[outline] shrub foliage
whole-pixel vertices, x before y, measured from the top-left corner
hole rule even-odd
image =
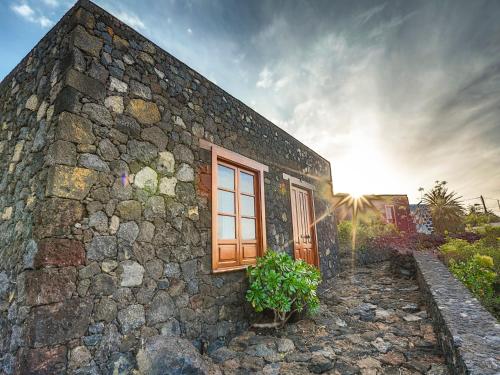
[[[352,221],[344,220],[337,225],[339,244],[342,251],[347,252],[352,250],[353,246],[357,249],[361,249],[365,247],[370,240],[374,238],[385,237],[397,237],[399,234],[395,226],[391,224],[386,224],[379,220],[373,220],[370,222],[359,222],[354,226]]]
[[[465,261],[459,261],[451,260],[449,266],[451,272],[461,281],[466,285],[473,295],[482,300],[490,301],[494,296],[494,290],[493,285],[497,274],[492,270],[493,266],[493,259],[490,257],[485,255],[475,254],[473,257]]]
[[[486,308],[494,315],[500,319],[500,297],[498,291],[500,284],[500,229],[487,227],[482,230],[482,238],[476,241],[470,242],[466,240],[454,238],[449,238],[446,243],[439,247],[441,256],[455,277],[464,283],[475,297],[477,297]]]
[[[274,323],[266,324],[256,324],[257,327],[279,327],[285,324],[292,315],[305,309],[312,313],[319,307],[319,300],[317,296],[317,288],[321,280],[319,271],[314,267],[301,260],[295,260],[289,255],[283,252],[276,252],[272,250],[268,250],[265,255],[257,260],[257,264],[248,268],[247,272],[249,279],[249,288],[245,296],[257,313],[268,309],[274,312]]]

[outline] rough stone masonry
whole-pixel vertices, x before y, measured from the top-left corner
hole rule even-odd
[[[210,152],[199,147],[200,138],[270,166],[265,178],[267,241],[270,248],[291,252],[292,229],[289,187],[283,172],[305,180],[316,187],[315,202],[320,266],[323,277],[328,280],[338,269],[334,221],[328,205],[332,194],[330,164],[280,129],[92,3],[80,0],[0,84],[0,373],[130,373],[137,365],[137,354],[144,342],[160,335],[186,337],[200,349],[208,343],[233,336],[248,325],[250,309],[244,301],[245,271],[213,274],[211,268]]]

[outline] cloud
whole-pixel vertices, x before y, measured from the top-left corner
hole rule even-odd
[[[11,8],[12,10],[23,17],[27,18],[28,19],[33,17],[34,16],[34,12],[32,8],[29,5],[25,4],[15,5],[13,4]]]
[[[252,38],[256,51],[247,51],[248,56],[258,53],[266,57],[262,69],[255,73],[258,88],[274,88],[279,94],[269,90],[249,95],[256,101],[254,108],[331,161],[336,191],[346,191],[361,184],[367,193],[408,193],[413,201],[418,195],[418,186],[427,186],[437,179],[450,180],[450,186],[464,196],[479,195],[478,189],[500,194],[499,185],[500,142],[498,86],[500,75],[499,57],[488,48],[478,49],[477,45],[494,45],[496,27],[492,21],[484,29],[478,28],[485,16],[479,8],[463,9],[451,1],[441,8],[433,3],[406,5],[397,10],[384,4],[365,11],[361,16],[336,10],[346,20],[317,18],[313,27],[304,23],[298,14],[273,14],[273,19]],[[479,39],[467,42],[471,35]],[[329,9],[321,9],[327,15]],[[487,19],[495,19],[492,13]]]
[[[392,29],[400,26],[406,21],[412,17],[416,14],[416,12],[412,12],[403,16],[398,16],[394,17],[386,22],[384,22],[379,25],[373,29],[370,33],[370,37],[375,38],[381,36],[385,34]]]
[[[11,4],[11,8],[14,12],[30,22],[39,24],[41,27],[46,28],[52,25],[54,22],[42,14],[38,15],[26,2],[21,4]]]
[[[37,21],[41,26],[45,28],[50,26],[54,23],[50,19],[44,16],[39,16],[41,17],[38,17]]]
[[[57,7],[59,4],[59,0],[43,0],[43,4],[44,3],[49,6],[52,7]]]
[[[291,81],[291,77],[289,76],[284,76],[275,82],[274,87],[275,91],[278,91],[286,87]]]
[[[258,81],[256,82],[256,86],[262,88],[269,88],[273,83],[273,75],[271,71],[266,67],[264,67],[264,68],[259,74]]]
[[[363,12],[356,17],[362,25],[363,24],[367,22],[378,13],[382,12],[387,5],[387,1],[386,3],[375,6]]]
[[[113,13],[117,18],[131,27],[135,29],[142,30],[142,31],[146,30],[146,27],[143,21],[138,16],[133,13],[128,12],[124,10]]]

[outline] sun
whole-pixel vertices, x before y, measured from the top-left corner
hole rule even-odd
[[[349,177],[349,180],[346,181],[346,188],[345,192],[353,199],[359,199],[364,195],[369,194],[366,187],[366,182],[363,175],[352,172]]]
[[[351,189],[353,190],[349,192],[349,196],[354,199],[357,200],[363,196],[364,195],[361,189]]]
[[[359,198],[363,196],[392,190],[393,186],[388,178],[380,178],[384,176],[390,176],[390,164],[383,154],[381,145],[374,139],[367,139],[361,135],[352,141],[353,143],[350,148],[346,153],[336,160],[334,164],[333,178],[336,182],[336,191],[343,192],[348,194],[354,198]]]

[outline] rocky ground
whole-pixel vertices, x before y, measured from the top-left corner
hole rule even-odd
[[[422,303],[415,280],[395,276],[390,271],[390,263],[384,262],[369,266],[357,267],[354,272],[346,271],[332,281],[326,290],[321,293],[322,306],[318,314],[291,324],[280,330],[258,331],[248,331],[232,340],[227,347],[211,347],[208,354],[223,374],[248,374],[252,373],[271,374],[360,374],[364,375],[391,374],[405,375],[414,374],[443,375],[448,374],[443,357],[438,348],[430,319]]]

